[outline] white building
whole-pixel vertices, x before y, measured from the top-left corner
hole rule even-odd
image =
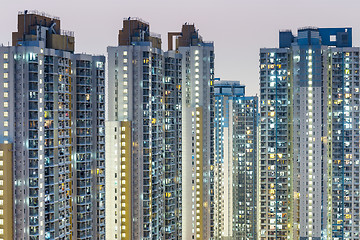
[[[60,19],[35,12],[26,11],[18,14],[19,26],[18,32],[13,33],[13,46],[0,47],[0,56],[1,105],[3,113],[0,119],[0,143],[12,144],[13,183],[6,183],[13,188],[14,239],[64,239],[73,237],[79,239],[104,239],[104,221],[104,180],[103,176],[104,164],[104,156],[100,157],[104,143],[104,120],[100,120],[104,115],[104,67],[105,57],[80,54],[74,54],[74,38],[71,32],[60,31]]]

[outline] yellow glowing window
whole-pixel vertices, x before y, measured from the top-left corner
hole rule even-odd
[[[4,113],[4,117],[8,117],[8,112],[6,110]]]
[[[4,63],[4,69],[8,69],[8,63]]]
[[[0,196],[3,196],[3,190],[0,190]]]
[[[8,77],[8,73],[4,73],[3,77],[4,75],[4,79],[7,79]]]
[[[4,127],[8,127],[8,121],[4,121]]]
[[[270,154],[270,158],[272,159],[275,158],[275,154]]]
[[[275,112],[270,112],[269,111],[268,116],[273,117],[275,116]]]
[[[8,107],[8,102],[4,102],[4,106],[5,108]]]
[[[8,88],[8,83],[6,81],[4,84],[4,88]]]
[[[3,200],[0,200],[0,206],[3,206]],[[1,179],[1,181],[2,181],[2,180]]]

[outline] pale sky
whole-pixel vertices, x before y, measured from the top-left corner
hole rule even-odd
[[[283,29],[292,29],[294,34],[297,28],[306,26],[329,27],[353,27],[353,46],[360,46],[360,0],[254,0],[250,1],[238,0],[184,0],[180,1],[166,0],[71,0],[16,0],[3,3],[0,16],[0,43],[7,45],[11,40],[11,33],[17,29],[17,12],[25,10],[36,10],[60,17],[62,29],[74,31],[76,39],[76,52],[84,52],[94,54],[106,54],[106,47],[116,45],[118,30],[122,28],[123,18],[131,17],[139,17],[150,23],[150,31],[163,35],[163,50],[167,50],[167,31],[180,31],[182,24],[186,22],[195,24],[204,40],[215,42],[215,76],[225,80],[237,80],[246,85],[247,96],[259,93],[258,59],[260,47],[278,47],[278,30]]]

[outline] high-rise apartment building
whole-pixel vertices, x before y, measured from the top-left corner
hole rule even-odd
[[[3,168],[10,172],[3,173],[6,194],[2,203],[9,208],[4,210],[7,225],[4,239],[104,239],[105,234],[104,230],[104,160],[104,92],[105,88],[104,69],[105,57],[80,54],[74,54],[74,37],[72,32],[60,30],[60,19],[33,11],[26,11],[18,14],[18,32],[13,33],[13,46],[0,47],[1,114],[0,121],[0,139],[2,148],[0,154],[4,162]],[[13,221],[9,220],[13,214]]]
[[[149,24],[139,19],[124,19],[124,28],[119,31],[119,47],[108,47],[108,59],[109,75],[107,93],[108,109],[106,127],[107,155],[107,200],[107,217],[108,227],[106,233],[108,239],[164,239],[164,203],[165,199],[164,176],[165,172],[164,155],[165,134],[164,123],[164,57],[161,47],[161,41],[160,36],[149,33]]]
[[[299,35],[295,36],[289,31],[280,32],[280,48],[272,49],[260,49],[260,78],[261,100],[260,136],[261,146],[259,159],[260,171],[260,189],[258,202],[259,232],[261,239],[359,239],[359,143],[359,113],[359,48],[352,47],[352,28],[305,28],[297,30]]]
[[[212,179],[212,151],[213,147],[212,108],[212,84],[214,63],[213,44],[203,42],[193,25],[184,25],[182,33],[169,33],[169,51],[162,52],[160,35],[151,33],[149,24],[141,19],[129,18],[123,21],[123,29],[119,31],[118,46],[108,48],[108,68],[106,134],[106,217],[107,227],[106,234],[108,239],[210,239],[211,233]],[[172,49],[173,36],[177,36],[175,50]]]
[[[194,25],[184,24],[182,28],[181,32],[171,32],[168,36],[169,49],[172,50],[173,37],[176,36],[176,49],[182,56],[181,71],[182,69],[182,102],[181,106],[182,114],[182,213],[182,235],[183,239],[210,239],[214,237],[214,130],[214,47],[213,42],[205,42],[199,34]]]
[[[214,180],[215,184],[214,191],[215,205],[214,210],[215,226],[215,232],[214,239],[256,239],[256,221],[257,163],[257,125],[258,111],[257,107],[258,101],[256,96],[245,96],[245,86],[237,82],[227,81],[215,81],[215,151]]]

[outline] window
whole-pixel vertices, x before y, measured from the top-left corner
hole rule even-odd
[[[3,206],[3,200],[0,200],[0,206]],[[1,181],[2,181],[2,180],[1,179]]]
[[[0,176],[3,176],[3,170],[0,170]]]
[[[4,53],[3,57],[4,59],[8,59],[8,54],[6,53]]]
[[[0,186],[3,186],[3,180],[0,180]],[[1,206],[1,202],[0,200],[0,204]],[[2,160],[1,162],[3,162]]]
[[[4,84],[4,88],[8,88],[8,83],[6,81]]]
[[[4,136],[8,137],[6,136],[8,136],[8,131],[4,131]]]
[[[8,69],[8,63],[4,63],[4,69]]]
[[[3,166],[3,160],[0,160],[0,166]],[[2,180],[0,180],[0,186],[4,185],[2,184]]]
[[[8,117],[8,112],[6,110],[4,113],[4,117]]]
[[[4,127],[8,127],[8,121],[4,121]]]
[[[0,190],[0,196],[3,196],[3,190]]]
[[[8,102],[4,102],[4,107],[8,107]]]
[[[4,98],[7,98],[8,96],[8,92],[4,92]]]
[[[0,219],[0,225],[4,225],[3,219]]]
[[[7,79],[8,77],[8,73],[4,73],[4,79]]]
[[[0,233],[1,235],[4,234],[4,230],[2,229],[0,229]]]

